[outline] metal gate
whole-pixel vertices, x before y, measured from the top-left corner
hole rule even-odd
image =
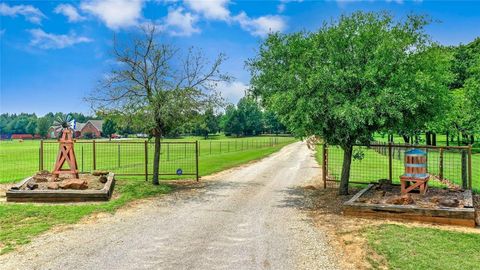
[[[148,181],[148,176],[153,175],[154,151],[155,147],[154,142],[142,141],[77,141],[75,144],[75,151],[78,165],[78,169],[82,172],[92,172],[96,170],[106,170],[111,171],[120,176],[145,176],[145,180]],[[198,141],[193,142],[161,142],[160,165],[160,176],[172,176],[173,179],[184,179],[194,176],[198,182],[199,177],[198,164]],[[39,155],[39,166],[40,170],[46,169],[50,170],[55,162],[58,149],[58,142],[54,141],[41,141]]]

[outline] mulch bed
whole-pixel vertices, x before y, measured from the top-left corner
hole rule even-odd
[[[384,184],[382,185],[378,185],[364,193],[361,197],[357,199],[357,202],[370,204],[395,205],[415,205],[424,208],[436,209],[446,207],[464,208],[465,205],[470,205],[471,203],[466,202],[463,194],[464,190],[456,189],[451,189],[429,188],[425,195],[417,193],[408,193],[404,195],[401,195],[401,186]]]

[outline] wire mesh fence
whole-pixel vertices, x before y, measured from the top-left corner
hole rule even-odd
[[[427,170],[430,175],[430,185],[441,187],[459,187],[476,191],[480,191],[480,155],[476,154],[472,154],[472,148],[468,146],[453,147],[387,144],[381,143],[373,143],[369,146],[363,145],[354,145],[350,173],[350,182],[354,184],[360,184],[376,182],[381,179],[390,179],[395,183],[400,183],[400,176],[405,173],[405,152],[413,148],[420,149],[426,152],[427,156]],[[344,156],[344,151],[340,146],[326,145],[322,149],[321,159],[325,172],[323,177],[325,182],[336,182],[340,181]]]
[[[172,179],[190,178],[197,175],[198,161],[196,154],[203,157],[223,155],[228,156],[236,152],[254,151],[258,149],[275,147],[293,141],[292,137],[280,137],[258,137],[227,139],[205,140],[198,141],[198,147],[196,141],[180,141],[162,140],[161,144],[160,165],[160,174]],[[119,175],[143,176],[147,177],[153,174],[153,165],[155,145],[153,141],[141,141],[119,140],[113,141],[99,140],[95,141],[89,140],[77,140],[74,146],[79,172],[91,172],[95,170],[105,170],[112,171]],[[39,170],[49,170],[53,168],[58,150],[58,142],[54,140],[47,140],[43,141],[2,141],[0,147],[0,183],[16,181],[35,174]]]
[[[106,141],[80,141],[75,144],[75,149],[78,167],[81,172],[91,172],[97,170],[106,170],[115,172],[116,175],[145,175],[146,178],[153,173],[153,165],[155,146],[154,142],[142,141],[120,141],[116,142]],[[198,172],[197,168],[198,164],[198,150],[197,142],[162,142],[160,145],[160,156],[159,169],[160,175],[197,176]],[[58,144],[52,141],[42,143],[40,153],[40,170],[51,167],[55,162],[58,149]]]

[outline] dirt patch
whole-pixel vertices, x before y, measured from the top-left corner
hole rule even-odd
[[[384,184],[374,186],[357,199],[356,202],[363,203],[385,205],[390,205],[407,204],[417,206],[423,208],[436,209],[444,207],[457,208],[464,208],[465,205],[471,205],[471,200],[467,201],[464,197],[464,190],[452,189],[430,188],[427,191],[424,196],[418,193],[409,193],[401,196],[401,188],[397,185],[392,185]]]
[[[74,178],[73,175],[61,175],[57,177],[48,172],[43,171],[38,173],[32,177],[33,178],[20,187],[20,190],[29,190],[33,189],[38,190],[48,190],[52,189],[51,186],[52,184],[56,185],[54,189],[61,189],[63,184],[75,179]],[[85,187],[77,188],[73,189],[79,189],[100,190],[104,188],[107,176],[105,175],[79,174],[78,182],[86,182]],[[72,187],[67,186],[66,189],[71,189],[75,186],[73,184]]]
[[[330,243],[334,248],[339,257],[339,261],[343,269],[388,269],[385,259],[374,252],[369,246],[365,236],[365,231],[370,227],[383,224],[399,224],[410,227],[424,227],[471,233],[480,233],[479,229],[444,225],[438,225],[425,223],[393,221],[389,220],[360,218],[345,216],[342,213],[342,209],[343,203],[349,200],[361,188],[351,188],[350,193],[352,195],[344,196],[338,195],[338,189],[333,185],[329,185],[326,190],[320,185],[309,185],[302,188],[305,202],[304,207],[314,221],[316,226],[322,231],[326,232]],[[474,196],[474,205],[477,206],[477,220],[480,213],[480,196]]]

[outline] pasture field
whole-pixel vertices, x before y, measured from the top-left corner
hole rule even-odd
[[[199,144],[199,173],[202,174],[212,166],[220,168],[218,164],[236,162],[235,160],[229,160],[230,153],[237,153],[242,156],[241,152],[248,152],[252,150],[268,148],[287,143],[293,142],[295,138],[276,136],[266,136],[239,138],[227,138],[223,136],[214,136],[207,140],[201,138],[190,137],[179,139],[170,139],[162,140],[161,159],[161,174],[175,174],[176,170],[180,168],[186,173],[195,174],[195,168],[195,139]],[[97,170],[110,170],[118,174],[134,174],[138,176],[145,175],[145,140],[132,139],[124,140],[97,140],[95,144],[95,164]],[[40,141],[36,140],[21,141],[13,140],[11,141],[0,141],[0,183],[10,183],[20,180],[33,174],[41,168],[40,159]],[[91,172],[93,168],[93,145],[91,140],[78,140],[75,146],[77,161],[79,170],[83,172]],[[54,140],[45,140],[43,151],[43,169],[52,170],[58,149],[58,143]],[[148,173],[153,173],[153,164],[154,144],[151,140],[147,145],[148,163]],[[166,179],[171,179],[171,176],[165,176]],[[193,176],[184,176],[189,178]]]
[[[19,245],[27,243],[35,236],[57,225],[75,223],[87,215],[97,212],[113,212],[120,207],[134,200],[170,192],[174,188],[166,183],[155,186],[145,180],[144,176],[118,176],[114,196],[110,201],[100,203],[58,204],[6,203],[0,201],[0,255],[13,250]],[[257,142],[258,148],[246,148],[242,150],[225,152],[218,147],[218,152],[214,152],[210,155],[204,154],[200,155],[199,172],[201,176],[207,175],[245,163],[265,157],[279,150],[284,146],[296,140],[292,138],[279,138],[278,144],[261,147],[259,142],[270,137],[260,137],[256,138],[225,139],[221,141],[233,141],[231,140]],[[18,180],[25,176],[25,170],[30,170],[30,175],[38,169],[38,153],[39,141],[25,141],[21,143],[17,141],[9,141],[0,143],[1,155],[2,173],[18,174]],[[12,165],[7,170],[4,165],[9,161]],[[5,183],[12,182],[11,178],[3,178]],[[207,146],[201,142],[202,148]],[[115,159],[109,163],[117,163]],[[33,165],[29,165],[28,161],[33,162]],[[183,140],[192,140],[188,138]]]
[[[376,151],[372,148],[362,147],[355,147],[354,150],[364,155],[359,159],[353,159],[351,169],[350,180],[354,182],[369,183],[388,178],[388,156]],[[461,153],[458,151],[444,151],[444,178],[460,186],[462,182],[462,168]],[[329,163],[328,172],[330,177],[340,180],[343,157],[343,150],[339,147],[329,147],[328,151]],[[403,152],[396,149],[393,152],[392,172],[393,181],[399,184],[399,178],[404,172]],[[476,191],[480,191],[480,154],[472,154],[472,188]],[[439,166],[440,160],[438,151],[428,150],[428,173],[439,176]],[[322,165],[322,150],[320,145],[317,149],[317,161]],[[439,186],[445,186],[439,182],[431,181],[428,185]]]
[[[446,269],[456,270],[471,269],[478,269],[478,263],[480,260],[480,248],[478,244],[480,240],[480,234],[446,230],[435,228],[416,227],[390,224],[384,224],[377,226],[371,226],[365,229],[364,236],[366,237],[368,245],[380,256],[370,256],[368,258],[374,269],[383,269],[378,265],[386,265],[388,269],[411,270]],[[374,261],[380,257],[382,261]]]

